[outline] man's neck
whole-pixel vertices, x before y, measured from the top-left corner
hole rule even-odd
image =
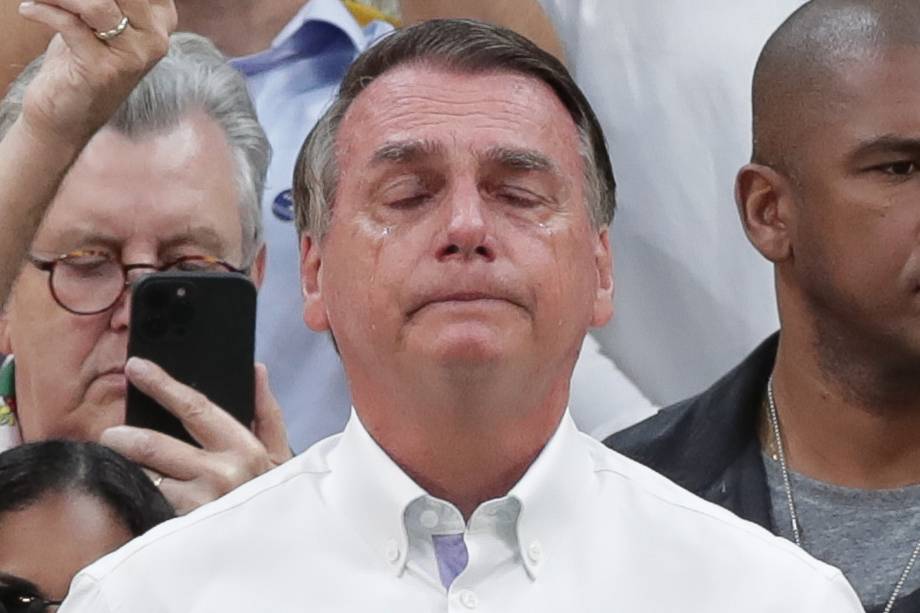
[[[238,57],[252,54],[265,50],[285,26],[309,0],[271,0],[267,2],[258,2],[251,0],[176,0],[179,19],[177,30],[195,32],[210,38],[223,53],[230,57]]]
[[[481,503],[506,495],[525,473],[557,429],[565,409],[568,395],[568,384],[564,383],[536,401],[518,387],[516,392],[493,394],[482,385],[466,389],[442,390],[413,397],[396,390],[364,396],[355,390],[354,401],[364,426],[386,453],[420,486],[430,494],[453,503],[467,520]],[[370,402],[374,403],[374,411],[362,410]]]
[[[896,488],[920,483],[920,371],[913,377],[904,376],[903,369],[886,365],[857,343],[847,348],[829,346],[804,330],[784,325],[774,371],[774,395],[790,468],[815,479],[843,486],[864,489]]]

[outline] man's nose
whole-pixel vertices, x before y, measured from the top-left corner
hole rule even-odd
[[[112,308],[110,323],[110,327],[114,330],[120,330],[127,329],[130,323],[131,295],[132,283],[134,279],[126,281],[126,285],[121,295]]]
[[[493,237],[490,226],[490,215],[477,188],[473,185],[455,190],[451,195],[448,210],[447,230],[444,243],[438,250],[438,259],[457,258],[467,259],[478,257],[490,261],[494,259]]]

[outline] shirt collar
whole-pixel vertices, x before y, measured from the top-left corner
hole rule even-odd
[[[346,34],[358,52],[364,51],[368,44],[367,39],[361,27],[345,6],[340,0],[308,0],[295,17],[281,30],[272,43],[273,48],[281,45],[298,34],[308,22],[322,22],[337,28]]]
[[[404,521],[405,511],[414,500],[426,496],[426,492],[406,475],[373,439],[364,427],[353,408],[351,416],[336,447],[329,455],[329,466],[334,476],[329,485],[330,502],[333,507],[341,510],[366,543],[397,576],[405,569],[408,550],[408,537]]]
[[[343,37],[354,50],[356,55],[368,46],[368,38],[360,26],[340,0],[307,0],[303,7],[275,38],[268,49],[249,55],[230,59],[231,63],[239,70],[250,76],[269,70],[294,58],[300,58],[322,54],[328,47],[322,41],[328,41],[328,31],[325,36],[315,28],[321,25],[334,34]]]
[[[584,499],[592,478],[594,464],[583,440],[586,435],[578,431],[567,409],[557,429],[537,458],[522,478],[509,492],[509,496],[518,500],[521,507],[517,525],[518,542],[522,560],[531,578],[536,579],[540,571],[555,551],[565,546],[565,530],[560,528],[578,520],[576,516],[577,507]]]
[[[334,507],[342,510],[365,541],[397,576],[404,571],[408,557],[409,543],[406,522],[419,499],[431,500],[427,493],[404,473],[373,439],[352,409],[351,417],[337,446],[330,454],[329,465],[335,476],[330,482],[330,500]],[[589,486],[593,464],[571,417],[567,410],[556,431],[523,477],[504,498],[483,503],[470,518],[470,527],[475,529],[477,521],[495,523],[495,510],[508,514],[511,521],[517,521],[517,542],[521,559],[530,577],[535,580],[548,557],[565,544],[559,541],[565,531],[558,528],[574,520],[576,506]]]

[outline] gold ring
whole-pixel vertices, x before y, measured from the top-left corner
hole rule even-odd
[[[123,33],[127,28],[129,21],[127,16],[123,16],[115,28],[110,30],[101,32],[97,31],[94,31],[95,36],[102,41],[110,41]]]

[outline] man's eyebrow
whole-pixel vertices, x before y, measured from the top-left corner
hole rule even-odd
[[[521,148],[499,146],[490,148],[484,156],[486,160],[517,171],[550,172],[554,174],[559,174],[557,165],[549,158],[543,154],[533,150]]]
[[[409,140],[386,143],[375,151],[371,161],[372,166],[384,163],[406,164],[416,162],[427,157],[443,155],[445,147],[440,143],[428,140]]]
[[[856,161],[874,155],[889,153],[911,154],[913,155],[920,154],[920,137],[915,138],[898,136],[889,134],[861,141],[848,157],[852,161]]]
[[[27,580],[11,574],[0,571],[0,587],[11,589],[32,595],[41,595],[41,592],[37,585]]]

